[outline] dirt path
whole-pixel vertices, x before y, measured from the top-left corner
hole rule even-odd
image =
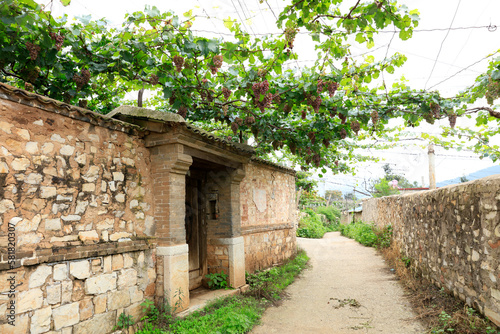
[[[350,239],[340,236],[339,232],[328,233],[320,240],[298,238],[298,245],[305,249],[311,260],[312,268],[305,270],[300,278],[286,290],[290,297],[280,306],[268,308],[262,319],[262,324],[254,329],[251,333],[331,333],[335,334],[350,333],[419,334],[425,332],[416,320],[411,320],[414,316],[408,303],[403,297],[403,291],[383,260],[374,249],[365,247]]]

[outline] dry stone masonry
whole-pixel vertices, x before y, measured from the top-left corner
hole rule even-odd
[[[497,175],[457,185],[441,188],[436,190],[367,200],[363,202],[363,220],[381,225],[393,224],[395,240],[399,243],[405,256],[411,258],[416,266],[431,280],[438,286],[446,289],[500,325],[500,215],[498,210],[500,206],[500,176]]]
[[[245,272],[268,267],[281,262],[295,253],[295,231],[296,215],[294,171],[252,157],[252,147],[229,143],[188,125],[175,114],[157,112],[131,107],[119,108],[106,117],[0,83],[0,333],[50,333],[67,334],[111,332],[121,313],[131,315],[136,322],[142,317],[141,303],[147,299],[179,306],[178,312],[189,307],[189,291],[200,284],[207,273],[225,271],[233,288],[245,285]],[[198,224],[195,231],[193,216]]]

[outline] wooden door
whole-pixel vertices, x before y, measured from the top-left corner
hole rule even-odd
[[[189,248],[189,277],[190,281],[189,286],[190,290],[196,289],[202,285],[202,280],[205,272],[204,257],[205,252],[203,248],[204,241],[203,224],[203,216],[201,212],[202,205],[200,205],[200,200],[201,180],[189,177],[186,178],[186,215],[185,219],[186,237],[186,242]]]

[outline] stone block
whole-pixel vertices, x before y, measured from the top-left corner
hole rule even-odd
[[[73,288],[73,281],[62,281],[61,284],[61,303],[64,304],[71,302],[72,298]]]
[[[103,294],[95,296],[93,302],[94,302],[95,314],[98,314],[106,312],[107,308],[107,294]]]
[[[117,233],[112,233],[110,236],[110,240],[113,241],[117,241],[122,238],[129,238],[131,235],[131,233],[125,232],[115,232]]]
[[[82,231],[78,233],[78,236],[81,241],[85,244],[91,244],[98,243],[99,241],[99,236],[96,230],[91,230],[93,231]]]
[[[144,297],[144,293],[140,290],[139,290],[137,286],[133,286],[129,288],[129,292],[131,301],[131,303],[134,303],[142,301]]]
[[[97,314],[92,318],[88,320],[78,323],[73,329],[73,334],[79,334],[102,333],[109,333],[113,331],[114,326],[116,322],[116,311],[111,311],[113,312],[109,312],[101,314]]]
[[[112,271],[122,269],[124,265],[123,256],[122,254],[117,254],[112,256]]]
[[[61,283],[54,283],[52,284],[51,284],[46,287],[47,299],[47,303],[51,305],[58,304],[61,302]]]
[[[92,317],[94,313],[94,306],[91,298],[87,298],[80,301],[80,306],[79,304],[80,310],[80,321],[83,321],[88,319]]]
[[[124,309],[125,314],[131,316],[132,316],[132,318],[135,323],[139,321],[144,316],[143,307],[142,305],[141,307],[141,302],[137,302]]]
[[[41,308],[43,301],[43,293],[40,288],[31,289],[20,293],[18,295],[16,313],[23,313],[27,311],[34,310]]]
[[[14,210],[15,208],[14,204],[11,200],[5,199],[4,199],[0,201],[0,214],[2,214],[10,210]]]
[[[26,158],[15,158],[11,163],[12,170],[13,169],[17,171],[25,171],[30,165],[30,160]]]
[[[41,286],[44,284],[48,276],[52,274],[52,267],[45,265],[41,265],[37,267],[37,268],[30,276],[29,283],[29,287],[30,289]]]
[[[85,293],[84,282],[83,280],[74,280],[73,282],[73,286],[71,298],[71,301],[75,302],[80,301],[85,297]]]
[[[88,278],[85,282],[85,291],[87,294],[91,294],[95,295],[104,293],[108,291],[116,290],[117,274],[113,272],[114,273],[108,274],[104,274],[94,277]]]
[[[120,309],[128,306],[131,304],[130,299],[130,295],[128,290],[120,290],[116,291],[113,291],[108,293],[107,298],[107,306],[109,311]]]
[[[121,270],[118,276],[118,289],[124,289],[124,288],[133,286],[137,284],[137,271],[134,269],[130,268],[130,269]]]
[[[113,229],[114,227],[114,218],[106,218],[105,220],[101,221],[100,221],[96,224],[96,228],[99,230],[108,229]]]
[[[75,147],[68,145],[63,145],[59,151],[61,155],[69,156],[73,155],[74,151],[75,151]]]
[[[18,235],[17,244],[17,246],[30,245],[34,245],[38,244],[41,240],[42,238],[42,234],[40,233],[24,233],[26,234],[22,234]]]
[[[53,219],[45,219],[45,230],[61,230],[61,220],[60,218],[57,218]]]
[[[79,279],[84,279],[90,277],[90,267],[89,262],[88,260],[84,260],[82,261],[78,261],[70,262],[70,274],[76,278]]]
[[[104,273],[108,273],[112,271],[112,256],[106,256],[104,257],[103,258],[103,267]]]
[[[56,187],[47,186],[43,186],[41,187],[40,188],[40,197],[43,198],[51,198],[56,197],[57,193]]]
[[[38,334],[48,332],[50,329],[51,321],[52,309],[50,306],[35,311],[31,319],[30,334]]]
[[[68,278],[68,270],[66,262],[61,264],[58,264],[54,266],[53,273],[53,279],[57,281],[59,281],[64,280]]]
[[[64,305],[53,309],[52,312],[54,323],[54,330],[58,330],[62,328],[74,325],[78,323],[80,319],[79,316],[79,305],[78,301],[73,303]]]
[[[128,253],[124,253],[123,255],[124,263],[124,268],[129,268],[133,266],[134,262],[134,260],[132,256]]]
[[[0,325],[0,333],[5,334],[21,334],[28,333],[30,329],[29,328],[29,324],[30,318],[28,313],[25,314],[17,315],[16,314],[16,319],[15,326],[9,325],[11,324],[5,323]]]

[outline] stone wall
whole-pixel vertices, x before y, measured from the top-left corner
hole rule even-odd
[[[245,167],[245,176],[240,186],[241,196],[241,223],[245,246],[245,257],[246,271],[251,272],[272,266],[281,262],[296,253],[296,235],[295,231],[297,218],[297,213],[295,193],[295,175],[293,171],[259,162],[253,161]]]
[[[412,259],[414,264],[422,271],[424,275],[438,286],[446,289],[487,316],[498,325],[500,325],[500,216],[498,210],[500,206],[500,176],[497,175],[457,185],[411,194],[385,197],[377,199],[370,199],[363,202],[363,221],[382,225],[391,224],[394,229],[394,238],[399,244],[404,255]]]
[[[141,303],[147,298],[153,298],[156,276],[154,251],[146,249],[141,251],[118,253],[114,255],[100,256],[70,261],[55,262],[33,266],[23,266],[14,270],[0,272],[0,289],[2,293],[0,298],[0,333],[7,334],[31,333],[36,334],[49,332],[62,334],[105,333],[111,333],[119,315],[123,312],[133,317],[135,323],[143,316]],[[10,303],[8,294],[13,276],[17,288],[15,304]],[[15,316],[9,318],[11,305]]]
[[[140,303],[154,295],[156,278],[155,253],[146,239],[154,234],[149,153],[134,126],[102,118],[74,107],[61,107],[55,101],[2,95],[0,101],[0,333],[104,333],[111,332],[121,311],[130,314],[137,320],[140,316]]]

